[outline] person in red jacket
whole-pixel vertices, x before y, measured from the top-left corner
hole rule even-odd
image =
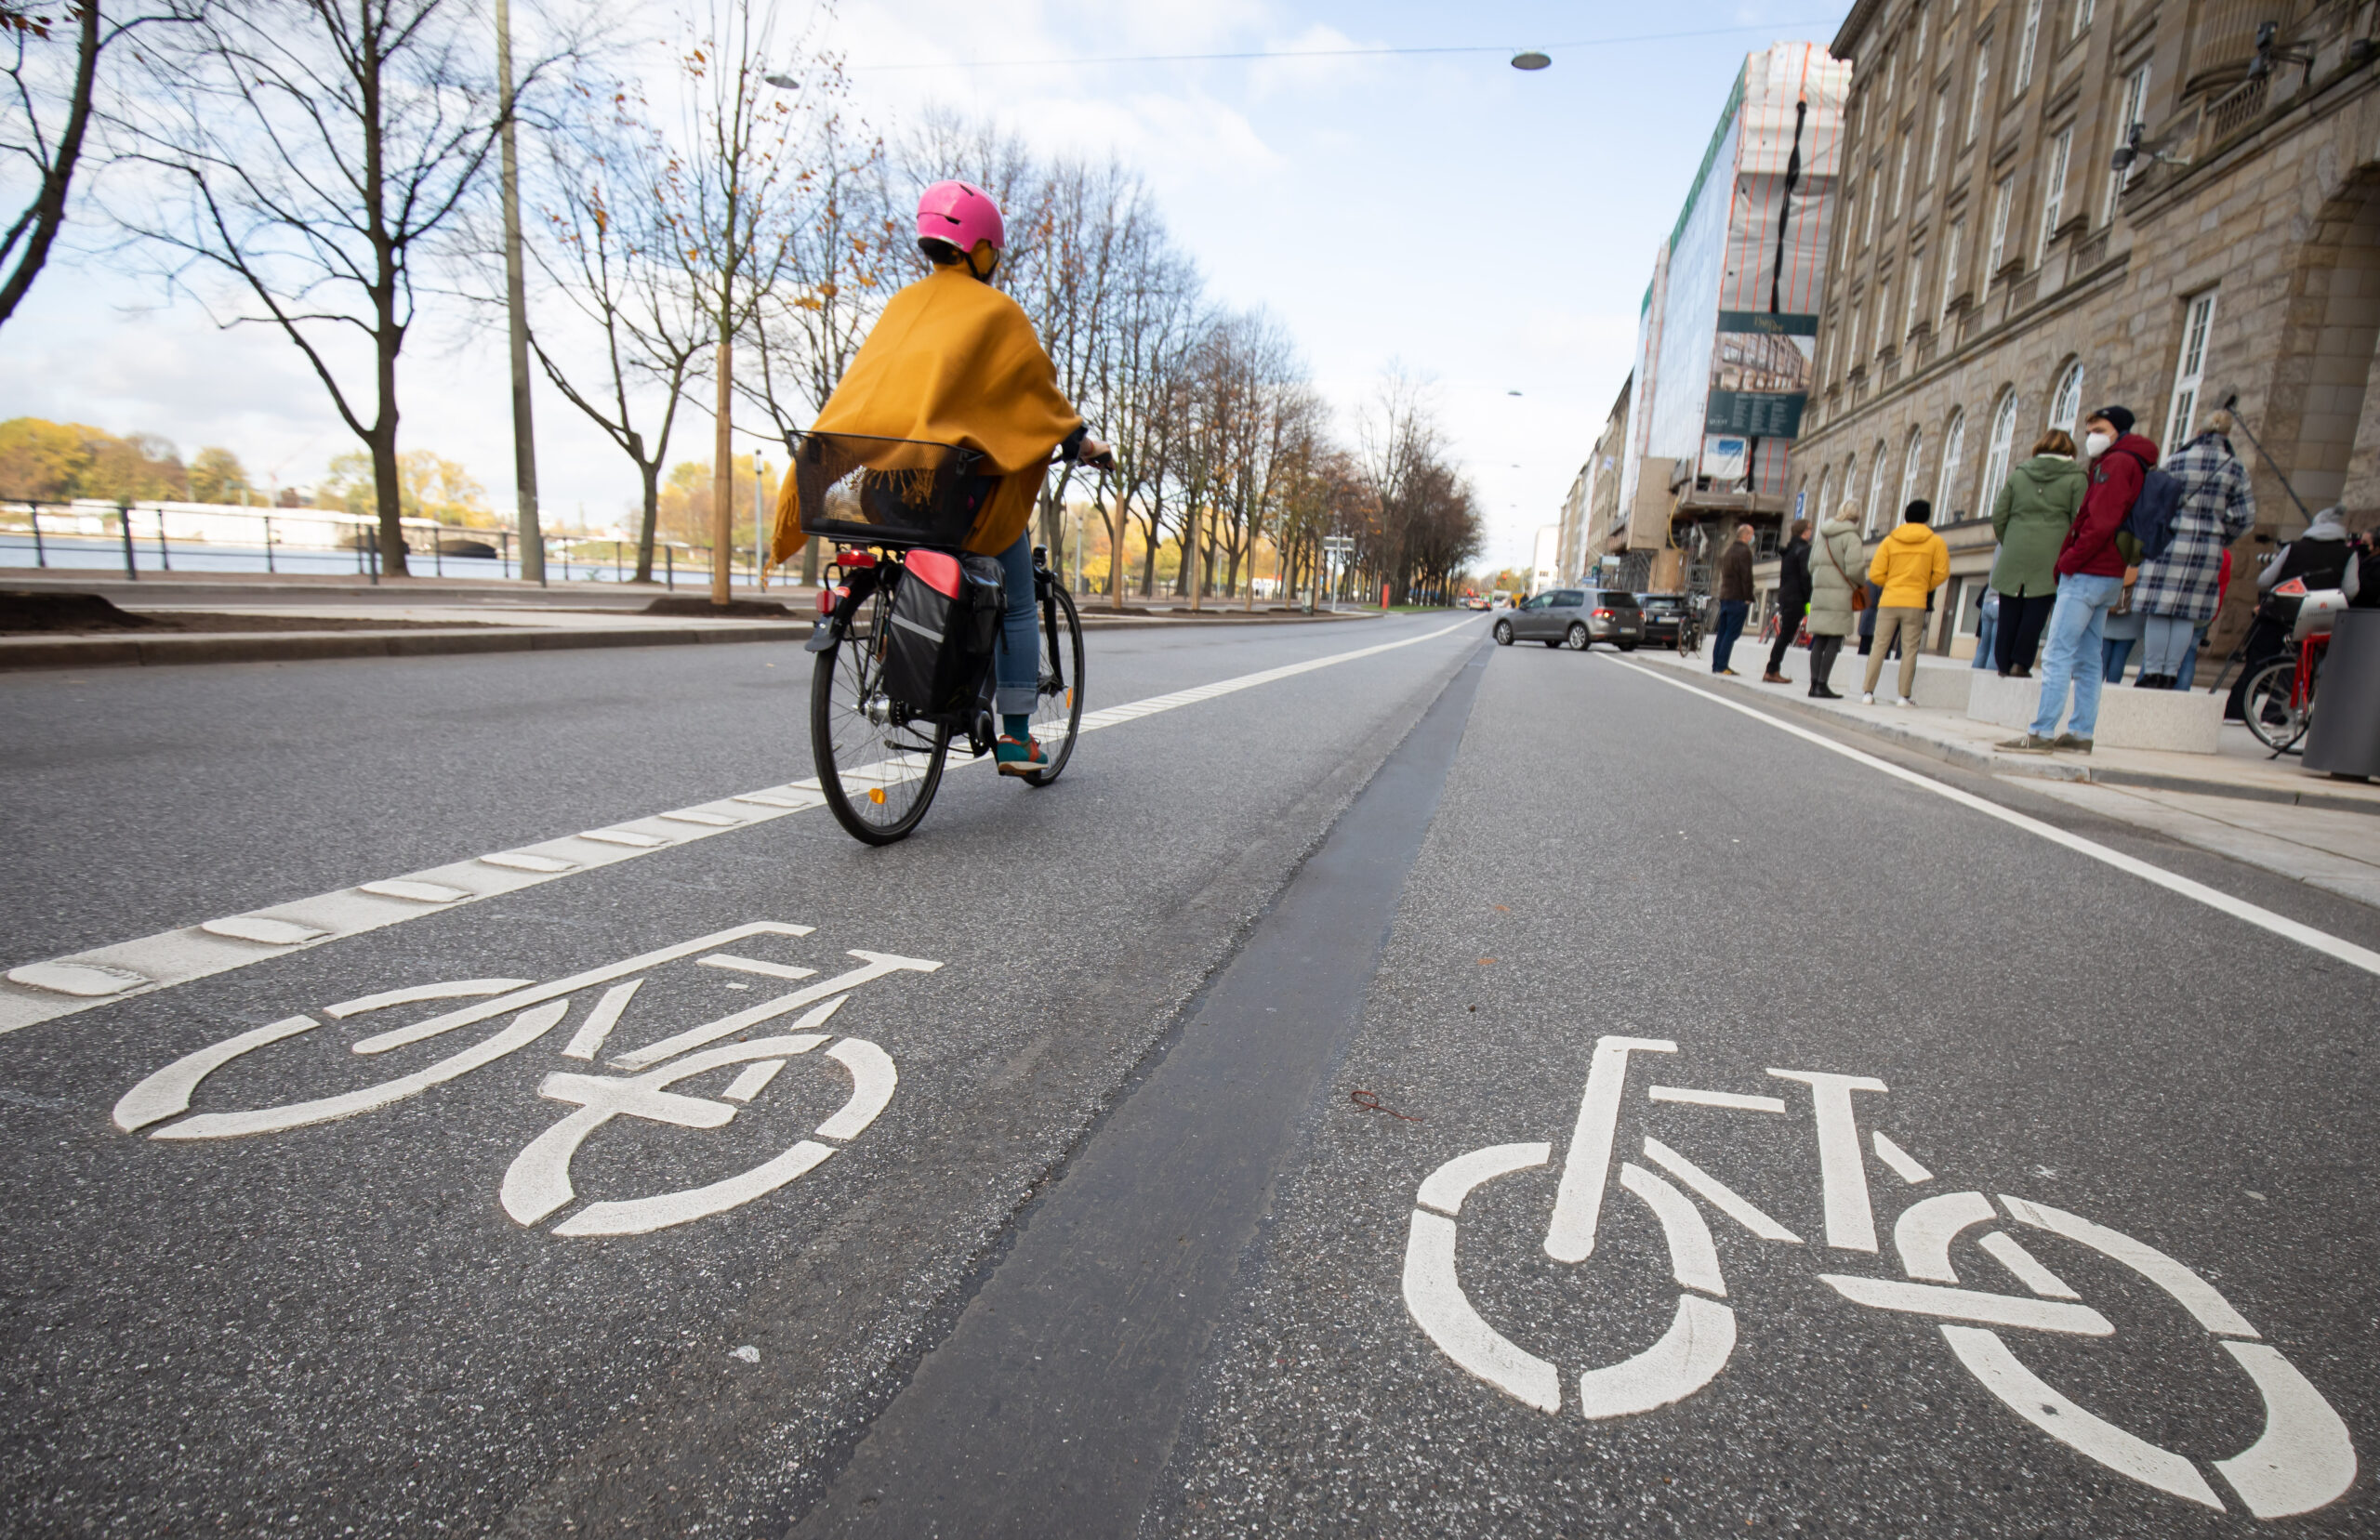
[[[2056,559],[2056,596],[2045,637],[2045,656],[2037,714],[2026,736],[1999,745],[2005,750],[2033,753],[2065,750],[2090,753],[2103,677],[2101,659],[2105,617],[2122,596],[2127,562],[2115,539],[2159,454],[2155,445],[2133,431],[2134,414],[2116,404],[2097,411],[2086,422],[2085,454],[2090,463],[2090,486]],[[2058,733],[2060,717],[2067,717],[2066,731]],[[2069,685],[2073,709],[2067,715]]]

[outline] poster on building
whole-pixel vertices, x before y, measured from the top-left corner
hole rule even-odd
[[[1812,377],[1818,317],[1812,314],[1724,310],[1719,312],[1705,422],[1706,434],[1739,434],[1760,439],[1792,439],[1797,437]]]

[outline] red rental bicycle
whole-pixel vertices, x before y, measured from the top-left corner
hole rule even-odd
[[[981,623],[980,593],[971,593],[964,546],[991,480],[974,473],[981,455],[953,445],[841,434],[800,434],[794,467],[802,529],[838,547],[819,593],[821,618],[807,649],[814,657],[810,705],[811,740],[819,787],[837,821],[855,838],[874,846],[893,843],[912,834],[930,809],[956,737],[978,758],[991,752],[998,731],[993,710],[996,614],[978,647],[952,634]],[[1083,708],[1084,644],[1078,608],[1039,547],[1034,548],[1033,573],[1041,632],[1040,666],[1030,731],[1049,757],[1047,765],[1022,779],[1034,787],[1053,783],[1069,761]],[[894,612],[906,585],[932,588],[928,623]],[[928,653],[941,665],[930,678],[915,662]]]

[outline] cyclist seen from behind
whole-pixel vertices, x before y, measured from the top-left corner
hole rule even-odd
[[[995,667],[996,703],[1002,727],[994,750],[1000,773],[1024,777],[1044,765],[1046,757],[1028,727],[1039,682],[1039,646],[1029,525],[1051,455],[1104,466],[1110,463],[1109,447],[1088,435],[1085,422],[1058,388],[1055,369],[1020,305],[992,283],[1005,243],[1001,210],[986,191],[964,181],[945,180],[924,191],[916,215],[919,246],[934,270],[894,294],[813,424],[813,431],[929,441],[965,447],[984,455],[972,492],[978,513],[966,549],[998,559],[1003,571],[1004,622]],[[784,563],[804,546],[793,476],[781,484],[772,540],[772,559]]]

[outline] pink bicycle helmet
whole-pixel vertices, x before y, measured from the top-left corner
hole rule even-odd
[[[918,238],[945,243],[961,253],[971,253],[978,242],[988,242],[996,254],[1004,247],[1004,226],[999,207],[988,193],[970,183],[946,179],[930,186],[919,198],[917,216]]]

